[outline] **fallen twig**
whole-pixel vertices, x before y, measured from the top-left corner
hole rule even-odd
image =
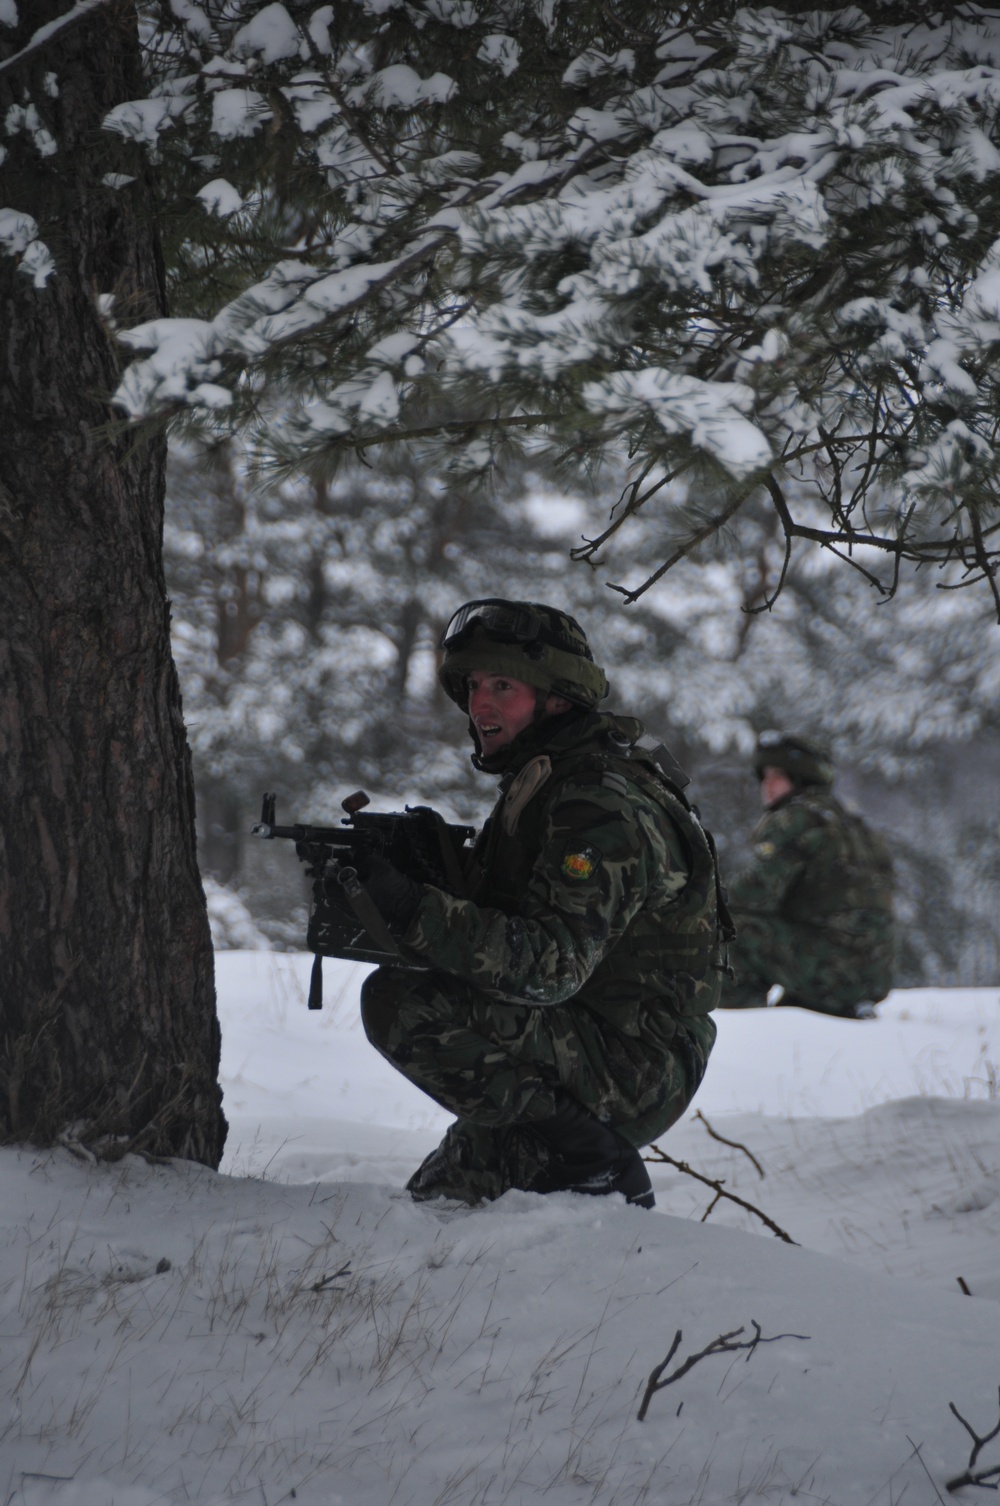
[[[335,1282],[351,1275],[349,1262],[339,1270],[331,1274],[325,1274],[312,1284],[310,1290],[314,1293],[325,1291]]]
[[[684,1174],[693,1177],[714,1190],[716,1195],[700,1220],[705,1222],[718,1201],[723,1198],[732,1201],[758,1217],[777,1237],[790,1244],[797,1246],[798,1242],[753,1204],[725,1190],[722,1182],[711,1179],[696,1171],[684,1162],[679,1161],[662,1151],[657,1145],[653,1144],[648,1148],[653,1154],[648,1154],[643,1158],[648,1162],[659,1162],[671,1165]]]
[[[751,1319],[751,1325],[755,1331],[752,1340],[736,1342],[744,1331],[743,1326],[733,1331],[720,1335],[701,1351],[691,1355],[679,1365],[677,1369],[663,1380],[659,1379],[677,1351],[682,1339],[682,1331],[678,1329],[666,1357],[650,1374],[637,1415],[637,1420],[644,1420],[653,1395],[684,1376],[701,1360],[713,1354],[747,1350],[747,1363],[759,1344],[774,1342],[780,1339],[791,1338],[806,1341],[810,1336],[788,1333],[763,1338],[759,1324]]]
[[[946,1488],[950,1493],[966,1485],[973,1485],[992,1490],[1000,1489],[1000,1463],[978,1473],[973,1473],[979,1454],[984,1445],[1000,1435],[1000,1419],[988,1434],[980,1436],[966,1419],[959,1412],[953,1402],[949,1402],[949,1407],[953,1414],[966,1430],[973,1441],[967,1469],[963,1474],[946,1483]]]
[[[742,1151],[749,1159],[757,1171],[761,1179],[765,1178],[766,1173],[760,1163],[748,1148],[741,1143],[732,1141],[724,1137],[714,1130],[701,1111],[697,1110],[693,1117],[703,1123],[710,1136],[718,1142],[735,1149]]]

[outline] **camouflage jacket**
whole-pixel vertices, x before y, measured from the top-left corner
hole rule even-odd
[[[453,973],[497,998],[536,1006],[569,1002],[586,1006],[629,1034],[657,1036],[664,1046],[674,1037],[678,1017],[705,1014],[717,1004],[720,978],[716,904],[717,870],[707,837],[687,803],[636,743],[643,730],[638,720],[588,713],[574,717],[515,760],[501,781],[501,797],[482,832],[470,866],[468,899],[428,887],[402,944],[413,960]]]
[[[812,789],[787,797],[765,813],[754,834],[754,861],[734,878],[729,889],[730,904],[738,921],[740,913],[775,914],[862,947],[876,937],[881,941],[891,920],[894,884],[891,860],[882,839],[857,815],[846,810],[831,793]]]

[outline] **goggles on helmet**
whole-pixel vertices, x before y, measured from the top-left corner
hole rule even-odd
[[[489,637],[499,642],[516,644],[532,642],[545,634],[546,625],[540,615],[528,607],[495,598],[470,601],[457,610],[443,632],[440,644],[441,650],[447,652],[458,648],[476,627],[480,627]]]
[[[537,603],[484,597],[464,604],[451,617],[439,641],[443,657],[438,677],[447,695],[465,710],[467,705],[466,676],[473,672],[502,673],[592,710],[609,691],[605,673],[595,662],[583,631],[574,618],[556,608]]]

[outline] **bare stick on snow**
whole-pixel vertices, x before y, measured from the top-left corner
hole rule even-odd
[[[761,1179],[765,1178],[766,1173],[760,1163],[748,1148],[740,1142],[731,1141],[717,1132],[711,1125],[702,1112],[698,1109],[693,1117],[703,1123],[709,1135],[718,1142],[734,1149],[742,1151],[749,1159],[757,1171]]]
[[[659,1162],[671,1165],[684,1174],[693,1177],[714,1190],[716,1195],[702,1217],[701,1222],[706,1221],[718,1201],[723,1198],[730,1200],[758,1217],[777,1237],[790,1244],[797,1246],[798,1242],[753,1204],[725,1190],[721,1181],[711,1179],[696,1171],[684,1162],[678,1161],[661,1150],[659,1146],[654,1144],[649,1147],[651,1153],[643,1158],[648,1162]]]
[[[949,1401],[949,1408],[969,1434],[973,1442],[966,1472],[946,1483],[946,1490],[953,1492],[966,1485],[975,1485],[987,1489],[997,1490],[1000,1486],[1000,1463],[977,1473],[973,1473],[979,1454],[984,1445],[1000,1435],[1000,1419],[990,1432],[982,1436],[978,1435],[970,1423],[962,1416],[953,1403]]]
[[[762,1338],[760,1325],[754,1320],[750,1320],[755,1336],[750,1340],[737,1342],[745,1327],[718,1336],[701,1351],[691,1355],[678,1366],[676,1370],[664,1379],[660,1378],[679,1348],[682,1338],[682,1331],[678,1329],[666,1357],[650,1374],[636,1420],[644,1420],[653,1395],[681,1378],[703,1359],[713,1354],[735,1352],[745,1349],[747,1363],[759,1344],[775,1342],[780,1339],[791,1338],[806,1341],[810,1336],[788,1333]]]

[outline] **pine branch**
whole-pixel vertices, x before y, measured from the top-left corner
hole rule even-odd
[[[632,604],[663,577],[673,566],[688,556],[703,542],[717,533],[736,513],[746,499],[738,493],[720,513],[709,518],[702,527],[698,529],[662,564],[638,587],[631,589],[608,581],[609,588],[623,596],[626,604]],[[572,553],[574,558],[585,558],[587,551],[575,549]]]
[[[130,413],[210,409],[207,422],[259,427],[263,447],[281,448],[284,424],[316,465],[349,449],[427,441],[426,407],[474,392],[499,443],[531,426],[557,470],[633,461],[635,475],[604,530],[572,553],[587,565],[657,498],[669,516],[671,483],[704,466],[715,500],[656,553],[639,587],[611,586],[631,604],[732,523],[756,490],[768,493],[784,535],[784,560],[767,595],[747,610],[768,611],[786,587],[798,542],[828,550],[891,601],[907,564],[948,567],[944,588],[985,586],[1000,621],[1000,554],[990,535],[1000,511],[999,342],[986,333],[1000,224],[999,172],[955,147],[965,130],[995,136],[997,66],[961,71],[969,26],[998,24],[957,13],[937,32],[933,56],[910,47],[901,9],[823,13],[693,5],[618,9],[604,0],[587,0],[551,35],[530,0],[511,0],[504,29],[518,39],[500,74],[492,19],[476,16],[457,34],[447,10],[338,8],[328,41],[321,20],[299,28],[311,58],[247,55],[246,22],[260,2],[212,14],[214,34],[196,56],[167,0],[149,0],[151,76],[168,115],[140,110],[118,126],[171,164],[165,216],[176,232],[170,275],[185,314],[207,315],[203,344],[134,365],[126,389]],[[190,207],[192,164],[208,160],[238,186],[245,208],[214,224]],[[215,121],[218,83],[246,79],[246,119]],[[632,72],[601,62],[610,38],[644,37]],[[483,429],[479,420],[452,433],[451,465]],[[691,124],[709,148],[694,162],[677,146]],[[945,72],[956,102],[943,109],[936,81]],[[254,94],[270,118],[266,129],[252,117]],[[220,380],[233,397],[227,415],[218,408]],[[288,394],[300,405],[285,425]],[[892,567],[866,565],[867,550]]]
[[[112,0],[78,0],[72,10],[37,29],[24,47],[10,57],[0,62],[0,75],[13,69],[64,32],[69,27],[84,19],[100,6],[109,4]]]

